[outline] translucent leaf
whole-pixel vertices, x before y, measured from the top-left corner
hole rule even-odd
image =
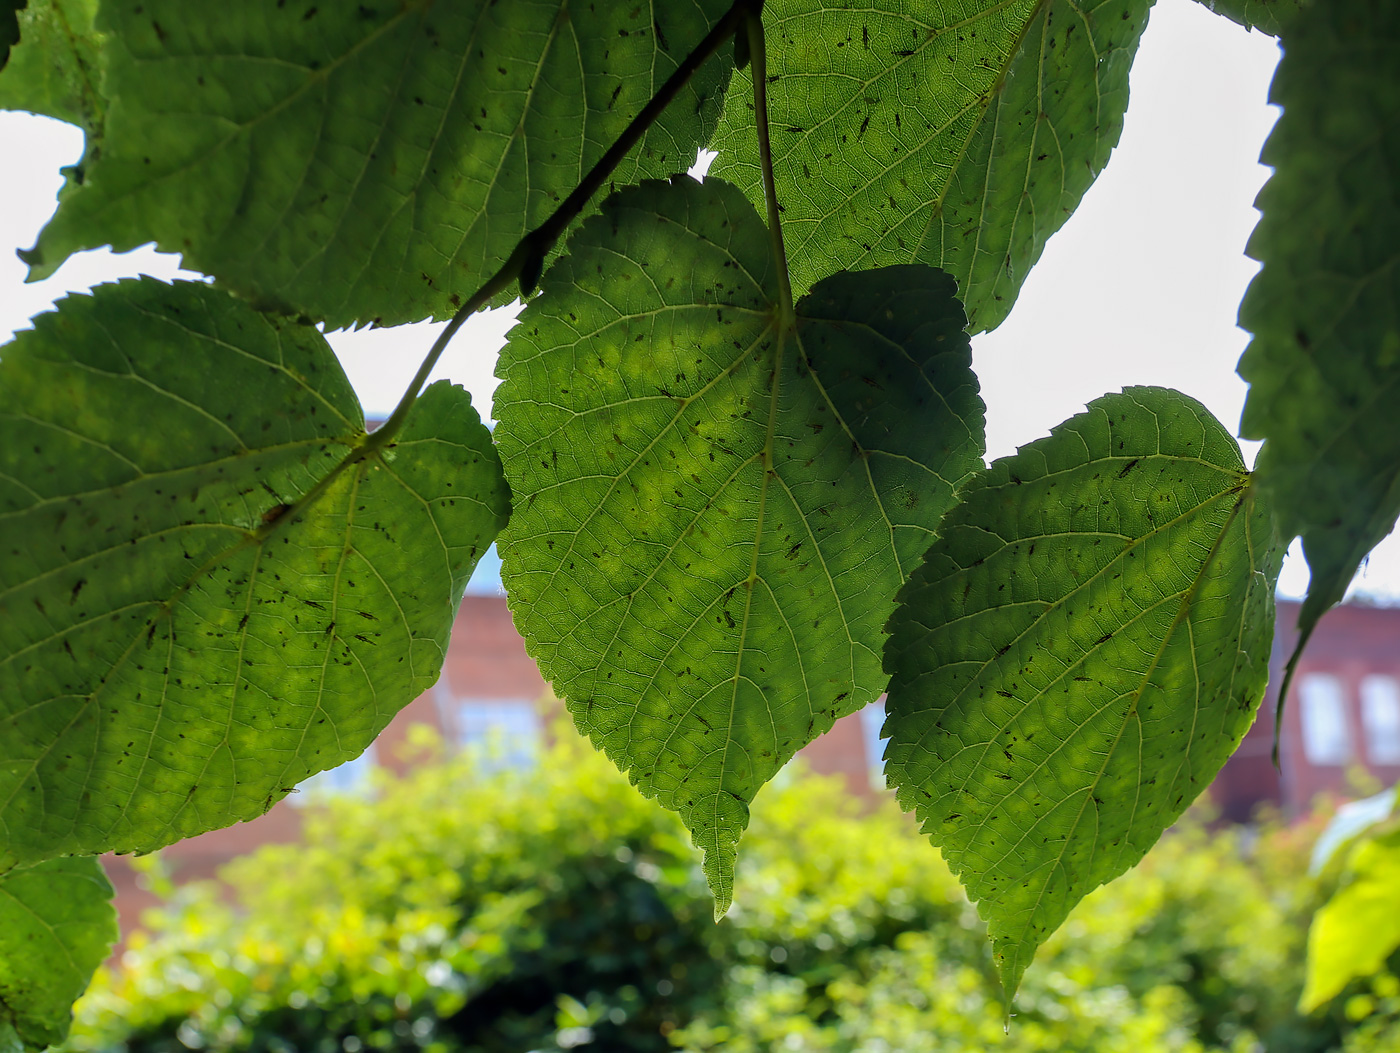
[[[330,349],[314,328],[268,318],[209,286],[142,279],[68,299],[0,353],[0,870],[60,854],[142,851],[262,813],[303,778],[360,754],[397,711],[436,681],[456,605],[471,569],[507,515],[508,497],[488,434],[461,389],[435,384],[416,403],[397,441],[386,447],[364,434],[362,413]]]
[[[19,43],[0,72],[0,109],[24,110],[52,117],[83,127],[91,135],[99,134],[106,105],[101,93],[101,38],[92,28],[98,0],[31,0],[18,14]]]
[[[831,271],[920,262],[940,267],[955,276],[974,332],[995,328],[1004,319],[1049,236],[1064,223],[1106,162],[1120,134],[1128,97],[1128,73],[1152,0],[1047,0],[990,4],[980,0],[921,5],[892,0],[837,11],[822,0],[769,0],[763,9],[771,53],[769,100],[775,170],[795,288],[804,288]],[[762,199],[749,78],[735,78],[712,147],[719,153],[710,171],[742,186],[755,203]]]
[[[1351,981],[1383,972],[1389,957],[1400,945],[1400,861],[1400,832],[1392,831],[1384,836],[1363,841],[1353,851],[1342,886],[1315,915],[1309,932],[1306,982],[1299,1008],[1309,1013],[1337,997]]]
[[[104,5],[100,24],[109,34],[106,91],[112,101],[99,150],[90,150],[28,260],[32,279],[48,275],[72,252],[109,243],[121,251],[149,241],[259,302],[343,325],[355,322],[395,323],[450,315],[507,257],[520,237],[548,215],[727,8],[730,0],[687,0],[650,7],[629,2],[597,2],[576,13],[567,3],[288,3],[269,1],[192,5],[186,0],[147,0]],[[619,182],[687,169],[713,124],[727,71],[711,61],[616,173]]]
[[[729,904],[736,847],[754,794],[802,745],[879,695],[886,683],[878,654],[895,592],[928,543],[958,481],[981,465],[983,413],[951,278],[923,266],[832,276],[798,304],[795,328],[782,327],[767,229],[739,191],[721,182],[683,179],[620,192],[571,240],[568,254],[546,274],[544,293],[525,310],[502,359],[496,436],[518,509],[500,544],[512,608],[530,649],[582,728],[646,793],[681,814],[706,856],[705,867],[721,913]]]
[[[86,988],[95,969],[105,960],[118,936],[116,914],[111,904],[112,890],[96,858],[55,859],[0,876],[0,1049],[4,1049],[7,1024],[21,1048],[39,1050],[65,1039],[71,1019],[71,1004]]]
[[[1272,635],[1274,586],[1281,553],[1231,437],[1198,402],[1163,388],[1134,388],[1096,400],[1088,409],[968,484],[923,563],[901,593],[887,648],[887,775],[960,878],[991,928],[995,957],[1009,1000],[1037,948],[1085,894],[1133,866],[1214,776],[1247,730],[1265,688]]]
[[[1394,527],[1400,505],[1400,320],[1400,77],[1396,77],[1396,56],[1400,54],[1400,6],[1376,0],[1340,0],[1309,5],[1290,35],[1269,96],[1285,109],[1264,148],[1263,160],[1276,170],[1255,202],[1264,214],[1249,243],[1249,253],[1264,263],[1240,306],[1240,324],[1254,334],[1238,369],[1251,386],[1242,419],[1241,434],[1265,441],[1257,462],[1259,484],[1274,502],[1284,535],[1301,535],[1312,578],[1299,620],[1305,637],[1325,610],[1341,599],[1362,558]]]

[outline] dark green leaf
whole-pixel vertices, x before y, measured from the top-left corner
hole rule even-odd
[[[1249,29],[1256,29],[1273,36],[1278,36],[1283,28],[1295,18],[1303,6],[1303,0],[1198,0],[1205,6],[1216,13]]]
[[[764,8],[769,43],[770,103],[775,174],[796,290],[804,289],[830,271],[918,261],[943,268],[956,277],[974,333],[1001,323],[1050,235],[1062,225],[1105,164],[1120,134],[1128,93],[1128,73],[1152,0],[1018,0],[1008,3],[962,0],[910,10],[904,0],[884,0],[848,10],[829,10],[824,0],[771,0]],[[735,78],[712,148],[719,153],[710,171],[742,186],[755,204],[763,200],[749,79]]]
[[[0,765],[0,870],[56,855],[145,850],[262,813],[304,777],[360,754],[398,710],[436,681],[456,602],[472,567],[505,519],[508,498],[489,436],[462,390],[440,383],[424,392],[392,446],[365,439],[361,410],[324,339],[311,327],[268,318],[210,286],[142,281],[100,287],[93,297],[71,297],[4,348],[0,361]],[[317,485],[319,500],[301,501]]]
[[[1133,866],[1211,780],[1249,727],[1266,684],[1280,550],[1231,437],[1199,403],[1168,389],[1135,388],[1094,401],[1088,411],[993,466],[965,489],[924,562],[901,593],[885,655],[889,673],[887,773],[990,923],[995,957],[1009,1000],[1036,949],[1085,894]]]
[[[653,8],[629,2],[591,3],[585,15],[563,3],[284,3],[267,0],[195,6],[185,0],[115,0],[103,7],[102,27],[109,32],[107,94],[112,100],[100,151],[90,151],[28,259],[33,278],[49,274],[73,251],[109,243],[122,251],[150,240],[259,302],[341,324],[445,318],[504,262],[519,239],[548,215],[726,9],[729,0],[682,0]],[[615,174],[619,182],[686,169],[712,126],[727,73],[722,63],[710,62]]]
[[[21,3],[18,21],[20,43],[0,74],[0,109],[24,110],[56,118],[85,128],[91,138],[100,134],[106,103],[101,93],[101,37],[92,27],[98,0],[30,0],[26,10]]]
[[[0,1050],[4,1050],[7,1026],[23,1048],[38,1050],[63,1040],[68,1034],[72,1003],[86,988],[95,969],[106,959],[118,936],[116,915],[111,903],[112,889],[96,859],[88,857],[51,860],[0,876]]]
[[[1262,159],[1276,169],[1256,201],[1264,215],[1249,243],[1249,253],[1264,264],[1241,304],[1240,324],[1254,334],[1238,370],[1251,386],[1242,421],[1242,435],[1266,440],[1257,462],[1260,487],[1271,496],[1285,536],[1301,535],[1312,577],[1300,618],[1305,637],[1325,610],[1341,599],[1362,558],[1394,527],[1400,503],[1400,273],[1400,76],[1400,6],[1382,0],[1340,0],[1310,5],[1290,35],[1270,95],[1284,110],[1266,145]]]
[[[27,6],[28,0],[0,0],[0,71],[6,66],[12,47],[20,41],[20,29],[17,15]]]
[[[648,794],[681,814],[702,850],[720,911],[728,907],[735,851],[753,796],[796,750],[884,689],[879,652],[896,590],[927,545],[957,483],[981,464],[983,414],[952,280],[932,269],[914,266],[827,278],[798,305],[795,328],[781,328],[767,229],[738,190],[717,180],[684,180],[649,184],[617,195],[579,232],[514,331],[502,360],[497,437],[518,508],[501,544],[512,607],[528,645],[583,729]]]

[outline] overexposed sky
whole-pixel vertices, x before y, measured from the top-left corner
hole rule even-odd
[[[1238,303],[1257,266],[1242,253],[1257,216],[1251,202],[1269,173],[1256,160],[1276,113],[1265,101],[1278,50],[1274,39],[1238,27],[1191,0],[1162,0],[1155,6],[1132,75],[1132,95],[1123,138],[1108,167],[1065,228],[1050,241],[1009,319],[995,332],[974,339],[974,360],[988,408],[988,457],[1003,456],[1081,410],[1090,399],[1135,383],[1176,387],[1200,400],[1235,432],[1246,390],[1233,369],[1249,338],[1234,325]],[[60,166],[77,161],[83,149],[80,130],[43,118],[0,111],[0,140],[6,144],[6,162],[0,172],[0,340],[66,293],[139,272],[169,279],[180,275],[177,258],[142,249],[118,256],[104,250],[80,254],[44,282],[24,284],[25,268],[10,250],[31,246],[54,206]],[[328,334],[368,413],[390,411],[439,328],[427,324],[384,330]],[[483,415],[489,417],[496,353],[513,318],[508,310],[481,314],[464,327],[434,372],[467,386]],[[1356,583],[1365,593],[1400,600],[1400,543],[1387,538]],[[1286,563],[1281,587],[1286,595],[1302,594],[1307,568],[1295,552]],[[1255,444],[1246,443],[1246,459],[1252,461]]]

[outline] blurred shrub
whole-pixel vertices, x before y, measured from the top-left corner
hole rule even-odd
[[[848,1053],[1008,1050],[1098,1053],[1384,1051],[1400,1050],[1400,984],[1384,972],[1308,1018],[1297,1015],[1307,920],[1321,895],[1307,875],[1307,840],[1287,829],[1209,832],[1199,818],[1182,823],[1132,874],[1090,896],[1042,951],[1026,979],[1008,1032],[983,927],[939,857],[890,801],[872,810],[847,796],[842,781],[798,775],[764,791],[744,843],[734,910],[717,926],[693,850],[675,817],[642,800],[606,760],[566,733],[532,773],[494,772],[467,757],[443,761],[427,743],[412,776],[381,781],[373,800],[343,799],[309,812],[304,844],[264,848],[227,868],[228,887],[186,887],[131,940],[121,970],[101,973],[79,1010],[69,1049],[129,1053],[377,1053],[519,1053],[526,1050],[709,1051],[809,1050]]]

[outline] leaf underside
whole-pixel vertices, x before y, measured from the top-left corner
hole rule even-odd
[[[682,815],[701,849],[719,913],[729,906],[736,846],[755,793],[802,745],[879,695],[885,684],[878,653],[896,589],[926,547],[958,481],[980,466],[984,416],[952,280],[928,267],[906,267],[827,278],[798,305],[795,329],[780,331],[768,231],[742,193],[719,180],[650,183],[617,194],[570,242],[568,254],[545,276],[544,294],[524,311],[501,360],[496,436],[517,508],[500,546],[512,609],[529,647],[582,728],[648,794]]]
[[[1208,784],[1250,725],[1266,684],[1273,617],[1272,592],[1280,558],[1267,511],[1259,507],[1233,439],[1198,402],[1166,389],[1133,388],[1095,401],[1088,409],[968,484],[923,563],[901,593],[885,655],[889,674],[886,770],[904,806],[914,811],[989,923],[997,965],[1009,1000],[1037,948],[1087,892],[1129,869]]]
[[[763,8],[771,54],[769,101],[775,176],[796,291],[833,271],[917,262],[943,268],[957,280],[973,333],[994,328],[1005,318],[1046,241],[1068,218],[1117,145],[1128,100],[1128,75],[1152,0],[1026,0],[989,4],[976,0],[917,6],[890,0],[847,10],[828,10],[820,0],[770,0]],[[749,78],[734,78],[712,148],[719,153],[710,172],[739,184],[757,205],[763,196]]]
[[[1249,254],[1264,263],[1241,304],[1240,324],[1254,334],[1238,370],[1251,385],[1240,428],[1245,437],[1266,440],[1257,461],[1258,484],[1272,498],[1285,536],[1301,535],[1312,577],[1299,621],[1306,634],[1325,610],[1341,599],[1363,557],[1394,527],[1400,506],[1400,315],[1400,79],[1395,76],[1400,44],[1400,7],[1383,0],[1340,0],[1309,5],[1290,35],[1269,98],[1284,108],[1261,157],[1275,171],[1255,202],[1264,214],[1249,243]]]
[[[325,340],[312,327],[274,320],[205,285],[141,279],[68,299],[0,352],[0,740],[0,870],[58,855],[150,850],[197,833],[257,816],[304,778],[360,754],[399,709],[436,681],[457,601],[473,566],[508,514],[508,498],[489,436],[462,390],[443,383],[424,392],[392,447],[365,454],[308,506],[294,504],[366,440],[361,409]]]
[[[4,1048],[4,1029],[9,1025],[22,1047],[38,1051],[67,1037],[73,1001],[85,990],[95,969],[107,956],[118,936],[116,914],[111,904],[112,888],[95,858],[56,859],[0,876],[0,1048]]]
[[[106,104],[101,94],[100,38],[92,28],[98,0],[31,0],[26,7],[21,3],[17,22],[19,45],[12,50],[8,64],[0,63],[0,109],[21,110],[53,117],[82,127],[92,136],[100,131]]]
[[[475,0],[454,3],[286,4],[272,0],[195,6],[183,0],[115,0],[102,6],[101,27],[109,32],[107,93],[113,98],[98,151],[91,151],[63,191],[58,212],[28,256],[31,280],[51,274],[72,252],[109,243],[121,251],[152,240],[264,306],[294,311],[335,326],[445,318],[506,260],[519,239],[548,216],[730,4],[725,0],[684,0],[654,7],[602,0],[575,14],[564,1],[501,4]],[[713,126],[728,70],[711,61],[669,108],[614,177],[620,182],[687,169]]]

